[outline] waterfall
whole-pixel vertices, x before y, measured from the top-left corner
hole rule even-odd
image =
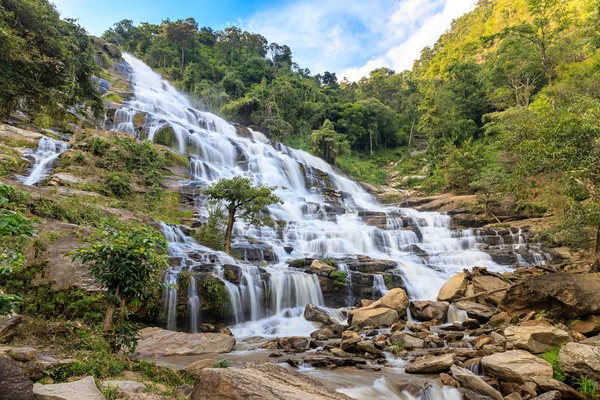
[[[388,291],[387,287],[385,283],[384,278],[381,274],[375,274],[373,277],[373,288],[381,296],[385,295]]]
[[[255,228],[240,222],[236,223],[233,250],[245,256],[246,261],[238,260],[195,243],[191,238],[163,227],[174,266],[166,278],[184,271],[191,271],[196,263],[183,253],[203,254],[207,263],[217,267],[231,264],[239,268],[239,281],[230,282],[221,275],[218,268],[213,272],[225,285],[233,321],[244,326],[239,328],[247,333],[284,332],[301,318],[301,309],[308,303],[324,305],[318,277],[287,267],[287,261],[301,257],[338,258],[362,256],[398,262],[397,269],[391,272],[402,276],[410,299],[435,299],[442,285],[454,274],[478,265],[497,272],[509,271],[513,267],[495,261],[482,247],[494,241],[503,242],[507,232],[495,240],[474,229],[459,231],[453,229],[451,217],[437,212],[422,212],[409,208],[381,205],[358,184],[345,176],[321,159],[272,141],[262,134],[234,126],[216,115],[196,109],[185,95],[181,93],[144,63],[125,53],[124,58],[130,67],[134,98],[125,102],[115,117],[113,128],[151,139],[167,126],[173,134],[173,150],[189,156],[191,180],[182,184],[191,186],[194,193],[220,179],[241,176],[249,178],[253,183],[276,186],[275,192],[285,203],[268,206],[268,212],[276,222],[276,227]],[[513,241],[519,247],[518,251],[529,259],[534,259],[523,233],[517,232]],[[207,216],[203,196],[196,196],[196,203],[202,215]],[[263,321],[261,326],[248,327],[249,322]],[[368,221],[369,215],[376,215],[381,222]],[[295,325],[299,331],[310,327]],[[507,253],[518,249],[506,248]],[[540,261],[545,256],[538,252]],[[260,268],[252,263],[261,263]],[[383,289],[379,282],[373,282]]]
[[[467,312],[463,310],[461,310],[455,305],[457,304],[450,304],[447,315],[447,323],[460,323],[464,321],[468,318]]]
[[[27,177],[21,177],[19,180],[26,185],[33,185],[45,178],[49,176],[55,163],[60,155],[68,149],[68,143],[63,141],[54,140],[47,137],[42,137],[39,142],[37,150],[32,154],[35,161],[30,173]]]

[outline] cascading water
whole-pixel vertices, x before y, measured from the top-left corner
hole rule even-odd
[[[162,129],[169,127],[175,139],[174,149],[190,155],[192,180],[188,182],[194,189],[204,187],[220,179],[241,176],[249,177],[254,183],[277,186],[275,193],[285,202],[267,208],[277,226],[258,229],[238,223],[234,233],[237,238],[232,247],[239,250],[251,261],[269,261],[270,265],[262,269],[233,259],[223,260],[223,253],[211,261],[216,267],[214,275],[225,281],[234,321],[241,324],[235,334],[283,334],[301,318],[302,308],[309,303],[324,305],[323,297],[317,277],[287,267],[285,261],[303,257],[355,257],[363,255],[377,259],[394,260],[399,264],[395,273],[403,277],[410,297],[414,299],[435,299],[441,286],[453,275],[466,268],[485,266],[494,271],[503,272],[510,268],[494,261],[489,254],[481,250],[482,236],[472,230],[452,231],[450,217],[436,212],[419,212],[414,209],[382,206],[359,185],[341,174],[324,161],[307,153],[270,141],[261,133],[240,130],[215,115],[195,109],[187,98],[142,62],[129,55],[123,54],[132,71],[131,78],[135,95],[115,116],[113,127],[151,139]],[[198,245],[209,255],[217,253],[193,242],[190,238],[170,237],[165,233],[170,242],[169,251],[198,252]],[[240,276],[239,284],[228,282],[219,268],[225,264],[238,265]],[[386,222],[382,225],[365,223],[364,213],[382,214]],[[176,254],[182,261],[167,277],[192,268],[181,254]],[[133,122],[143,118],[142,134],[134,129]],[[201,210],[205,210],[202,196],[197,196],[197,204]],[[296,326],[295,334],[311,328]],[[250,254],[248,246],[255,246],[259,251]],[[174,294],[168,292],[166,305]]]
[[[374,289],[381,295],[379,296],[385,295],[388,291],[387,287],[384,280],[383,276],[379,274],[375,274],[373,277],[373,289]]]
[[[38,145],[38,149],[32,154],[35,161],[30,173],[27,177],[23,177],[19,180],[26,185],[33,185],[50,175],[51,171],[59,156],[68,149],[68,143],[63,141],[56,140],[46,137],[42,137]]]

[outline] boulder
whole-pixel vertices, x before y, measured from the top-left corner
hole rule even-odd
[[[365,353],[373,355],[379,358],[385,358],[385,356],[383,352],[375,347],[371,342],[365,341],[361,341],[356,344],[356,348],[358,352],[363,353]]]
[[[27,377],[16,363],[7,357],[0,356],[0,400],[33,400],[33,383]]]
[[[192,334],[181,332],[177,332],[166,330],[159,328],[151,327],[140,330],[139,333],[141,338],[136,349],[135,354],[140,357],[173,356],[198,355],[216,353],[227,353],[233,350],[235,343],[235,339],[231,336],[219,333],[200,333]]]
[[[588,315],[585,319],[572,321],[569,325],[571,329],[582,334],[587,336],[591,336],[600,333],[600,315]]]
[[[535,376],[543,376],[553,378],[553,369],[550,363],[526,351],[520,350],[513,350],[502,353],[498,353],[483,357],[482,362],[486,374],[493,376],[506,381],[521,383]]]
[[[551,391],[542,394],[532,399],[533,400],[561,400],[562,396],[560,392],[558,391]]]
[[[575,376],[587,376],[597,381],[600,381],[600,346],[594,346],[586,344],[577,343],[568,343],[561,348],[558,355],[558,359],[560,366],[564,373]]]
[[[123,396],[127,396],[129,394],[139,393],[143,393],[146,389],[146,387],[143,383],[135,381],[111,380],[105,380],[101,382],[102,387],[108,388],[109,387],[116,388],[119,393]]]
[[[17,347],[9,349],[8,353],[9,356],[16,361],[27,362],[35,360],[38,352],[35,348],[27,347]]]
[[[84,399],[89,400],[105,400],[105,399],[101,392],[97,388],[93,377],[89,376],[77,381],[66,383],[44,385],[38,384],[34,385],[33,391],[35,400],[80,400]]]
[[[454,303],[458,309],[462,310],[466,312],[468,317],[475,319],[481,323],[485,323],[495,314],[496,310],[489,306],[470,301],[463,301],[461,302]]]
[[[0,315],[0,342],[6,341],[11,338],[14,334],[14,328],[20,323],[22,319],[22,315]]]
[[[326,325],[331,325],[335,324],[330,315],[326,311],[319,307],[313,304],[307,304],[304,311],[304,318],[309,321],[318,322],[322,323]]]
[[[403,317],[406,313],[406,309],[409,304],[409,300],[407,295],[403,288],[394,288],[389,291],[382,297],[378,300],[365,307],[360,308],[363,309],[373,309],[383,307],[395,310],[398,314],[399,317]]]
[[[472,283],[475,294],[480,293],[498,290],[512,286],[497,276],[487,275],[481,275],[472,277]],[[479,296],[478,300],[491,305],[496,306],[501,302],[505,295],[506,291],[500,291],[495,293]]]
[[[362,338],[361,337],[357,332],[351,331],[344,331],[342,334],[342,339],[340,342],[340,348],[344,351],[354,350],[356,347],[357,343],[361,342]]]
[[[189,400],[327,400],[351,400],[345,395],[331,391],[317,381],[307,376],[277,365],[266,363],[257,365],[250,364],[245,368],[232,368],[204,369],[201,373]]]
[[[448,312],[449,302],[418,301],[411,301],[409,305],[410,310],[413,317],[418,320],[423,321],[430,321],[435,319],[437,320],[444,321]]]
[[[323,261],[319,260],[313,260],[309,268],[310,271],[320,273],[324,273],[328,274],[331,272],[336,270],[336,268],[330,265]]]
[[[443,285],[439,292],[437,299],[439,301],[445,301],[450,302],[453,300],[460,298],[464,296],[467,288],[466,273],[462,272],[455,275]]]
[[[404,345],[404,349],[408,350],[412,350],[418,348],[425,348],[425,341],[406,332],[394,332],[390,337],[390,343],[396,341]]]
[[[203,359],[192,363],[186,368],[186,373],[190,374],[189,375],[197,377],[203,369],[208,368],[212,368],[214,364],[218,362],[217,360],[211,359]]]
[[[571,337],[567,332],[552,326],[544,325],[537,325],[535,326],[510,326],[505,329],[504,333],[506,340],[506,345],[508,349],[525,349],[532,353],[537,354],[545,352],[563,344],[571,341]]]
[[[390,326],[399,319],[399,315],[397,311],[393,309],[383,307],[381,308],[368,308],[371,306],[361,308],[351,311],[350,316],[352,325],[357,325],[362,327],[367,326],[376,326],[374,327]]]
[[[515,315],[524,315],[532,311],[539,312],[543,310],[551,310],[554,315],[559,315],[567,319],[573,319],[593,314],[600,314],[600,273],[586,274],[554,273],[550,274],[526,277],[508,290],[500,305],[501,309]]]
[[[440,373],[449,371],[454,362],[454,355],[451,353],[438,356],[425,355],[411,360],[405,367],[405,372],[410,373],[421,373],[425,374],[430,373]]]
[[[546,392],[555,391],[559,391],[563,399],[573,399],[586,400],[585,396],[570,386],[562,382],[555,380],[555,379],[542,376],[534,377],[533,376],[532,380],[542,391]]]
[[[495,400],[503,400],[502,394],[493,388],[472,372],[467,369],[452,365],[450,369],[453,377],[460,383],[461,387],[469,389],[481,394],[489,397]]]

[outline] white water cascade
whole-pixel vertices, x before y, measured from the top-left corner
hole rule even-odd
[[[381,274],[375,274],[373,277],[373,288],[378,291],[381,296],[386,294],[388,291],[388,289],[385,283],[384,278]]]
[[[35,184],[49,176],[55,163],[60,155],[68,149],[68,143],[63,141],[55,140],[48,137],[42,137],[38,145],[38,149],[32,153],[35,161],[28,176],[18,179],[23,183],[30,186]]]
[[[244,253],[246,263],[199,245],[176,228],[164,224],[163,231],[169,242],[169,254],[179,260],[167,275],[166,284],[173,284],[181,271],[191,270],[204,262],[212,265],[212,274],[225,282],[233,322],[241,324],[232,329],[236,335],[302,334],[313,326],[301,317],[302,308],[309,303],[325,305],[317,277],[288,267],[286,261],[304,257],[350,258],[365,255],[374,259],[393,260],[398,264],[393,273],[402,276],[411,299],[435,299],[441,286],[453,275],[468,267],[483,266],[498,272],[508,271],[511,267],[494,262],[491,255],[481,250],[482,236],[473,230],[453,231],[451,217],[435,212],[419,212],[414,209],[381,205],[357,183],[347,178],[324,161],[307,153],[267,140],[265,135],[242,130],[213,114],[195,109],[187,98],[145,64],[128,54],[123,57],[130,66],[134,95],[115,116],[113,128],[151,139],[168,125],[176,138],[173,149],[189,156],[191,163],[189,184],[195,191],[223,178],[246,176],[255,183],[277,186],[276,193],[284,202],[267,208],[277,225],[258,230],[240,223],[236,224],[234,235],[238,238],[232,247]],[[233,264],[238,268],[239,281],[235,283],[225,280],[225,264]],[[377,213],[386,219],[384,226],[367,224],[364,218],[365,213]],[[165,290],[165,303],[168,309],[177,295],[177,288]],[[143,115],[143,129],[136,131],[133,122],[136,116]],[[202,196],[196,196],[196,204],[205,216],[206,210]],[[202,262],[192,260],[189,254],[205,254],[208,259]],[[197,315],[197,301],[190,301],[189,308]],[[168,326],[174,328],[174,312],[170,314]],[[266,261],[268,265],[260,268],[250,263]],[[377,286],[383,289],[386,285],[376,281]],[[202,321],[190,319],[195,326]],[[512,241],[520,245],[521,237]]]

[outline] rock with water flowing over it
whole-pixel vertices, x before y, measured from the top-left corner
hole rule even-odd
[[[215,368],[202,370],[189,400],[213,400],[217,399],[240,400],[350,400],[348,396],[328,390],[319,382],[307,376],[283,367],[266,363],[268,364],[250,365],[245,368]]]
[[[304,318],[308,321],[319,322],[324,324],[328,326],[330,325],[334,325],[335,323],[331,317],[326,311],[319,307],[313,304],[309,304],[305,306],[304,314]]]
[[[410,361],[405,368],[405,372],[410,373],[421,373],[425,374],[430,373],[440,373],[449,371],[454,362],[454,355],[451,353],[438,356],[427,355],[416,358]]]
[[[80,400],[84,399],[89,400],[106,400],[102,394],[97,388],[93,377],[89,376],[77,381],[66,383],[44,385],[36,384],[33,389],[34,395],[36,400]]]
[[[0,356],[0,400],[33,400],[33,384],[14,361],[6,357]]]
[[[409,306],[412,316],[416,319],[422,321],[426,321],[437,320],[444,321],[448,312],[449,302],[418,301],[411,301]]]
[[[532,311],[552,310],[553,315],[570,319],[582,317],[592,314],[600,314],[600,273],[586,274],[555,273],[551,274],[527,277],[508,290],[500,305],[501,309],[513,315],[525,315]]]
[[[550,363],[524,350],[513,350],[502,353],[498,353],[483,357],[482,362],[486,374],[493,376],[506,381],[513,382],[522,383],[526,380],[534,376],[538,376],[553,377],[553,369]]]
[[[600,346],[596,346],[578,343],[568,343],[559,350],[558,360],[561,368],[566,374],[577,376],[587,376],[597,381],[600,381]]]
[[[504,335],[506,339],[506,346],[510,349],[525,349],[532,353],[537,354],[545,352],[563,344],[571,341],[571,337],[567,332],[549,325],[537,325],[533,326],[509,326],[504,331]]]
[[[470,371],[464,368],[459,367],[453,364],[450,369],[453,377],[460,383],[462,387],[469,389],[489,397],[495,400],[503,400],[502,394],[493,388],[485,382],[481,378]]]
[[[453,303],[457,308],[466,312],[468,317],[475,319],[481,323],[486,323],[496,312],[495,308],[482,304],[470,301],[465,301],[461,302]]]
[[[232,351],[235,345],[235,339],[228,335],[217,333],[201,333],[193,334],[166,330],[159,328],[152,327],[143,329],[139,331],[141,338],[136,349],[135,355],[142,357],[200,355],[214,353],[227,353]]]
[[[451,301],[463,297],[467,289],[466,272],[461,272],[451,277],[442,287],[439,292],[437,299],[439,301]]]

